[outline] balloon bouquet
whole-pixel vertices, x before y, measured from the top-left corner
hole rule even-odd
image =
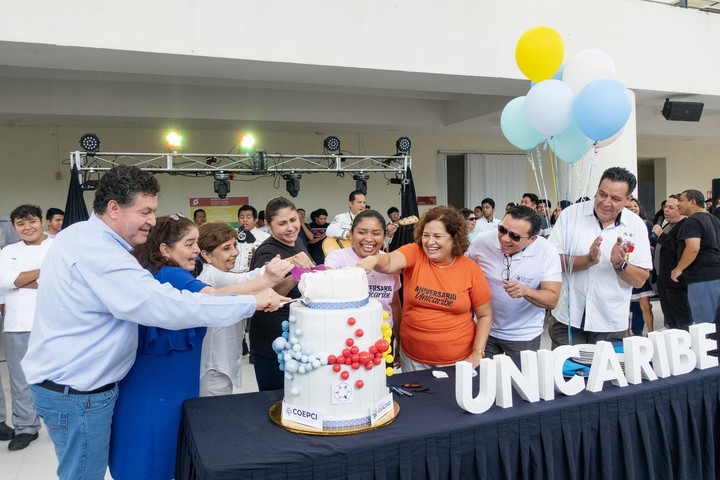
[[[584,50],[574,55],[563,65],[564,48],[561,36],[554,30],[544,25],[528,29],[520,38],[516,46],[516,61],[520,69],[531,81],[531,88],[526,96],[518,97],[508,103],[501,114],[501,128],[504,135],[511,144],[526,152],[537,182],[539,193],[544,191],[544,183],[540,145],[549,146],[555,157],[551,164],[556,204],[559,199],[556,176],[557,158],[566,163],[568,168],[585,157],[591,149],[597,150],[611,144],[620,136],[632,110],[631,98],[624,85],[615,79],[615,67],[612,60],[605,52],[595,49]],[[540,180],[535,165],[535,157],[538,161]],[[589,170],[594,164],[594,153]],[[564,199],[571,200],[568,192]],[[580,191],[578,197],[586,196]]]

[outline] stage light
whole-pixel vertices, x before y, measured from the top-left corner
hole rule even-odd
[[[256,143],[255,137],[251,134],[245,134],[241,139],[240,145],[242,150],[246,150],[246,151],[255,149],[254,148]]]
[[[367,194],[367,180],[369,179],[369,175],[364,173],[360,173],[358,174],[354,174],[352,179],[356,181],[356,188],[354,189],[365,195]]]
[[[259,174],[267,172],[267,165],[266,152],[263,150],[258,150],[253,153],[252,157],[253,161],[253,173]]]
[[[80,186],[82,191],[93,191],[97,189],[99,184],[99,180],[93,179],[91,180],[87,180],[83,182]]]
[[[91,133],[87,133],[81,137],[79,142],[81,147],[91,156],[98,152],[100,147],[100,140],[95,134]]]
[[[396,149],[397,153],[407,154],[410,151],[411,147],[411,140],[407,137],[400,137],[396,142]]]
[[[399,185],[404,183],[404,179],[402,175],[403,174],[397,175],[397,173],[395,177],[390,179],[389,182],[391,184],[397,184]]]
[[[301,174],[291,173],[292,174],[283,175],[284,180],[286,180],[286,189],[288,193],[291,197],[297,197],[299,193],[300,189],[300,180],[302,176]]]
[[[169,150],[174,151],[179,150],[182,145],[183,140],[181,135],[173,131],[168,134],[166,138],[166,145]]]
[[[329,136],[324,139],[323,145],[325,150],[329,152],[335,152],[340,153],[340,141],[338,137],[333,136]]]
[[[230,177],[228,173],[221,171],[214,173],[215,182],[214,180],[214,191],[218,196],[219,198],[224,199],[231,190],[229,179]]]

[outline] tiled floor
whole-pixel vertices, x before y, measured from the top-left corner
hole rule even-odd
[[[7,442],[0,442],[0,480],[49,480],[58,479],[55,473],[57,466],[57,462],[54,452],[52,443],[44,426],[39,433],[39,438],[24,450],[11,452],[7,448]],[[257,386],[252,365],[248,363],[247,356],[242,361],[243,369],[243,388],[235,391],[238,393],[252,392],[257,391]],[[0,364],[0,370],[6,401],[9,403],[10,399],[7,367],[3,360]],[[7,407],[8,413],[7,417],[9,426],[11,417],[10,406],[8,403]],[[107,480],[113,479],[107,471],[105,478]],[[0,359],[4,357],[0,351]]]
[[[34,442],[25,450],[13,452],[8,451],[6,442],[0,442],[0,480],[49,480],[56,479],[55,471],[57,467],[57,461],[53,450],[53,446],[48,436],[45,428],[40,430],[39,439]],[[252,367],[245,356],[243,360],[243,388],[238,393],[258,391]],[[0,373],[5,391],[5,397],[8,402],[8,418],[11,418],[9,400],[9,389],[7,369],[4,362],[0,362]],[[663,317],[658,302],[652,301],[655,320],[655,329],[663,328]],[[544,333],[541,348],[549,348],[550,344],[548,336]],[[104,478],[111,479],[109,471]],[[1,351],[0,346],[0,358],[5,358]]]

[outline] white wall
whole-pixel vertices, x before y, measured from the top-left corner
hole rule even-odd
[[[372,0],[356,2],[276,0],[270,4],[263,0],[218,0],[209,4],[190,0],[132,0],[116,2],[38,0],[30,2],[0,0],[0,41],[185,55],[197,58],[220,58],[283,64],[342,66],[394,71],[437,73],[470,77],[523,78],[513,59],[517,38],[528,28],[545,24],[562,34],[568,55],[588,47],[602,48],[612,57],[627,88],[720,95],[720,63],[713,45],[720,45],[720,15],[635,0],[604,0],[600,1],[536,0],[495,1],[460,0],[439,3],[435,0]],[[124,72],[156,70],[169,74],[188,74],[181,62],[163,63],[149,56],[145,63],[99,65],[102,70]],[[19,54],[16,64],[48,66],[54,59]],[[57,68],[84,68],[87,51]],[[393,78],[377,78],[383,84],[363,86],[393,88]],[[468,91],[482,89],[481,82],[467,82]],[[293,82],[303,83],[302,68]],[[354,86],[352,74],[342,84]],[[241,71],[229,78],[242,78]],[[202,69],[192,73],[203,77]],[[412,89],[412,85],[400,85],[404,89]],[[692,76],[676,73],[695,72]]]
[[[670,194],[678,193],[688,189],[696,189],[705,192],[712,190],[712,178],[720,178],[720,145],[703,145],[690,142],[638,142],[638,157],[661,159],[655,162],[656,168],[656,198],[659,202]],[[665,175],[658,177],[658,166],[665,169]],[[658,185],[665,188],[658,191]]]

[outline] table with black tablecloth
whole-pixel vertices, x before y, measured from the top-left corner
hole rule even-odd
[[[594,478],[617,479],[716,479],[720,473],[720,366],[679,376],[620,388],[607,382],[599,394],[586,391],[571,397],[560,395],[553,401],[525,402],[514,393],[514,407],[505,409],[494,406],[485,413],[475,415],[465,412],[455,403],[455,368],[443,369],[451,378],[435,379],[428,370],[389,377],[389,384],[416,382],[429,387],[432,393],[417,393],[412,397],[395,397],[401,410],[394,422],[382,428],[349,436],[317,436],[291,433],[271,423],[268,414],[271,405],[281,399],[282,391],[194,399],[184,402],[178,449],[177,479],[355,479],[485,478],[490,479],[576,479]]]

